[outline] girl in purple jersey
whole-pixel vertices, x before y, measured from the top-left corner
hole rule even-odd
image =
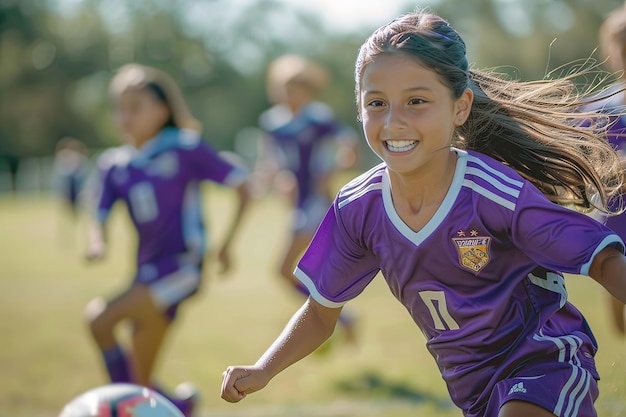
[[[119,148],[109,154],[101,166],[101,183],[98,187],[97,218],[90,230],[88,259],[101,259],[105,252],[104,225],[114,203],[120,199],[124,202],[138,234],[137,272],[130,286],[108,301],[97,297],[86,308],[91,333],[103,357],[111,382],[129,382],[161,390],[152,379],[153,371],[160,349],[180,304],[198,291],[200,285],[206,242],[201,210],[200,181],[209,180],[236,188],[239,196],[239,207],[217,258],[225,269],[230,265],[229,247],[242,216],[247,199],[246,180],[248,173],[223,159],[199,135],[200,125],[190,114],[177,86],[168,75],[154,68],[133,64],[120,69],[111,82],[116,120],[131,147]],[[191,416],[195,403],[195,390],[188,384],[180,384],[175,396],[167,396],[187,416]],[[129,349],[123,349],[115,336],[115,330],[121,322],[130,323],[132,331]]]
[[[404,15],[375,31],[360,49],[355,69],[357,105],[368,145],[385,162],[352,181],[340,191],[294,273],[312,294],[275,342],[253,366],[231,366],[223,373],[222,398],[233,403],[264,387],[279,372],[309,354],[332,333],[343,304],[359,295],[379,271],[427,338],[427,347],[437,362],[453,401],[470,417],[594,416],[598,375],[594,365],[595,339],[582,315],[567,299],[562,272],[589,275],[621,301],[626,301],[626,259],[622,240],[605,226],[587,216],[557,203],[587,209],[591,193],[598,196],[596,205],[603,210],[622,182],[617,155],[605,140],[602,127],[580,125],[590,114],[571,114],[581,104],[570,78],[521,83],[469,68],[465,45],[457,32],[442,18],[424,11]]]

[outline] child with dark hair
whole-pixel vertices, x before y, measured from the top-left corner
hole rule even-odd
[[[247,200],[246,171],[222,158],[200,135],[200,124],[191,115],[176,84],[168,75],[154,68],[132,64],[120,69],[110,84],[118,123],[132,149],[126,146],[110,153],[101,170],[96,219],[91,229],[88,250],[88,259],[101,259],[105,252],[104,225],[114,203],[120,199],[125,203],[138,235],[137,271],[131,285],[111,300],[95,299],[87,306],[87,314],[92,335],[102,354],[111,382],[127,382],[159,389],[152,379],[153,369],[164,340],[181,304],[198,291],[201,281],[206,242],[199,183],[206,180],[235,188],[239,196],[239,206],[218,257],[223,266],[230,266],[230,245],[242,217]],[[195,403],[195,392],[188,384],[178,387],[177,397],[167,396],[187,416],[191,416]],[[131,343],[128,349],[123,349],[113,331],[123,321],[132,325]]]
[[[594,362],[597,343],[583,315],[568,301],[562,273],[589,275],[622,302],[626,302],[626,260],[623,241],[610,229],[586,215],[555,203],[586,209],[593,203],[603,210],[622,184],[618,156],[607,142],[601,120],[587,127],[580,124],[591,115],[572,112],[582,104],[572,81],[576,74],[560,79],[531,82],[509,81],[495,74],[469,69],[464,40],[443,18],[424,10],[402,16],[375,31],[360,48],[355,69],[357,105],[368,145],[384,162],[342,187],[296,270],[295,275],[309,290],[311,296],[264,355],[253,366],[231,366],[223,373],[222,398],[233,403],[264,387],[277,373],[311,353],[331,334],[344,304],[358,296],[379,272],[425,336],[453,400],[467,417],[545,417],[596,416],[594,402],[598,395],[598,375]]]

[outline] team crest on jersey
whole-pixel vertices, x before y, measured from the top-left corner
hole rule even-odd
[[[490,237],[480,236],[476,230],[471,230],[468,237],[465,231],[461,230],[457,233],[458,237],[452,238],[458,253],[460,264],[465,268],[470,270],[475,273],[479,272],[490,261],[490,247],[491,239]]]

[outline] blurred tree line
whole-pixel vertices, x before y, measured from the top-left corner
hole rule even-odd
[[[114,70],[127,62],[138,62],[164,69],[180,83],[194,113],[205,125],[205,137],[222,149],[232,148],[235,135],[243,127],[256,125],[258,115],[267,105],[264,82],[266,63],[282,53],[300,53],[325,64],[334,76],[332,85],[322,98],[334,106],[342,119],[357,128],[353,92],[353,65],[358,46],[374,28],[363,28],[349,33],[329,29],[318,16],[291,8],[278,0],[250,1],[237,7],[227,0],[0,0],[0,155],[18,157],[50,155],[60,137],[69,136],[77,137],[95,150],[119,143],[112,122],[107,87]],[[403,11],[409,11],[418,6],[426,6],[446,18],[460,31],[467,43],[470,62],[477,67],[496,67],[522,79],[543,78],[548,71],[570,62],[591,56],[598,43],[597,29],[607,13],[621,4],[622,0],[417,0],[408,1]]]

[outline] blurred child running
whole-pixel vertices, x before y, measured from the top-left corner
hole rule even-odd
[[[153,370],[163,342],[182,302],[196,293],[200,287],[206,242],[199,183],[206,180],[236,188],[239,198],[238,210],[232,214],[232,225],[219,252],[218,260],[226,269],[230,264],[230,246],[245,209],[248,196],[246,181],[248,172],[226,161],[200,136],[200,123],[192,117],[176,84],[167,74],[157,69],[136,64],[121,67],[111,82],[110,89],[115,108],[116,121],[132,148],[126,146],[108,154],[109,158],[102,158],[102,175],[97,202],[96,220],[90,230],[87,257],[93,260],[103,258],[106,249],[105,224],[112,207],[117,200],[124,201],[138,235],[137,270],[129,286],[110,300],[98,298],[88,304],[86,311],[92,335],[101,352],[111,382],[129,382],[162,390],[152,379]],[[192,416],[197,394],[188,383],[178,387],[176,396],[166,395],[187,416]],[[121,322],[128,322],[132,330],[130,345],[124,349],[115,336],[115,329]]]
[[[280,276],[296,291],[305,296],[309,295],[308,289],[294,277],[293,270],[297,261],[310,242],[325,213],[332,202],[332,198],[336,191],[332,187],[335,176],[339,170],[352,168],[356,162],[356,134],[352,129],[337,119],[333,111],[328,105],[316,99],[329,82],[329,74],[325,68],[303,57],[295,55],[282,55],[269,64],[267,76],[267,94],[273,106],[261,114],[259,121],[260,127],[266,134],[255,169],[255,179],[262,190],[271,185],[281,194],[287,197],[292,207],[291,224],[291,234],[279,268]],[[355,318],[344,311],[340,319],[340,323],[349,342],[355,342]]]
[[[83,194],[91,168],[91,163],[89,157],[89,153],[84,143],[72,137],[64,137],[57,144],[53,162],[52,185],[54,191],[60,200],[61,210],[62,214],[59,220],[59,232],[63,242],[66,243],[67,231],[67,219],[71,220],[73,227],[75,224],[82,206]]]

